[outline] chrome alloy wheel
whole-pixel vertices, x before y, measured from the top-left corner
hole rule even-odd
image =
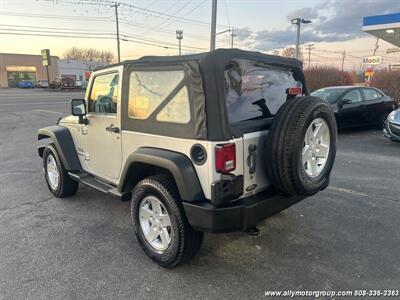
[[[60,176],[59,171],[54,157],[51,153],[50,155],[48,155],[46,162],[47,178],[50,186],[53,190],[57,190],[58,186],[59,186]]]
[[[142,201],[140,205],[139,213],[139,217],[141,229],[146,239],[152,247],[156,249],[161,251],[166,250],[170,246],[172,238],[172,234],[171,223],[169,215],[165,207],[161,202],[161,201],[154,196],[146,196]]]
[[[305,135],[302,153],[302,161],[304,169],[307,175],[311,177],[316,177],[321,174],[325,167],[327,162],[330,149],[330,130],[325,120],[321,118],[315,118],[310,125],[307,130]]]

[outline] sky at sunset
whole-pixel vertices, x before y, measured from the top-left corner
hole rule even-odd
[[[342,51],[346,50],[345,69],[360,69],[362,56],[372,55],[376,39],[362,31],[362,20],[364,16],[400,12],[400,0],[223,0],[218,0],[217,32],[223,32],[230,28],[235,28],[234,47],[271,53],[294,44],[296,36],[294,25],[290,24],[290,18],[299,17],[310,19],[312,23],[302,27],[303,58],[307,61],[309,56],[303,46],[312,42],[314,46],[311,56],[311,64],[341,64]],[[0,53],[13,53],[39,54],[41,49],[49,48],[52,54],[61,57],[66,49],[74,46],[116,52],[114,8],[110,5],[115,1],[101,0],[0,0]],[[122,59],[131,59],[146,55],[177,55],[176,29],[182,29],[184,33],[182,44],[184,54],[205,51],[209,48],[211,0],[122,0],[119,9]],[[386,54],[386,49],[394,47],[380,40],[377,53],[384,56],[386,63],[400,63],[400,54]],[[229,32],[218,34],[217,41],[217,48],[230,47],[230,37]]]

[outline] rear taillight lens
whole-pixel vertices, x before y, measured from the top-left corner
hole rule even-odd
[[[216,147],[215,153],[216,157],[216,171],[219,173],[223,173],[225,174],[235,170],[236,166],[236,148],[234,143],[228,143],[226,144],[218,144]]]
[[[294,96],[302,94],[302,88],[300,87],[291,87],[289,88],[288,88],[286,92],[288,95],[292,95]]]

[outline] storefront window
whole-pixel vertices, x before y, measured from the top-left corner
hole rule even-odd
[[[36,83],[36,74],[35,72],[13,71],[8,71],[7,74],[8,82],[8,86],[11,87],[17,87],[19,82],[20,82],[23,80],[28,80],[34,82],[32,83]]]

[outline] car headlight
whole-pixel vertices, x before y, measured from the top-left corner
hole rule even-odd
[[[392,111],[388,116],[389,117],[387,117],[389,121],[394,121],[395,117],[396,111]]]

